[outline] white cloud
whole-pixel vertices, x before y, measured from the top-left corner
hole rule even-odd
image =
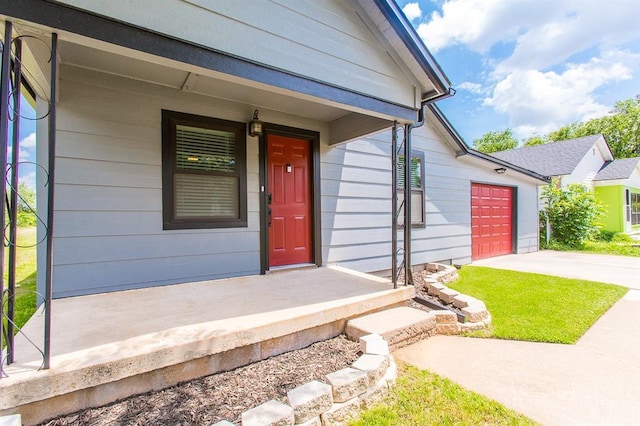
[[[484,53],[493,45],[499,42],[513,39],[530,26],[543,22],[545,11],[558,9],[552,0],[521,0],[517,1],[509,0],[449,0],[442,5],[442,13],[433,12],[429,21],[418,26],[417,31],[431,51],[435,52],[455,44],[463,44],[471,50],[480,53]],[[534,7],[526,7],[528,3],[536,5]]]
[[[34,131],[20,141],[20,147],[23,148],[34,148],[36,145],[36,135]]]
[[[640,14],[640,3],[636,0],[611,0],[605,8],[600,2],[580,0],[447,0],[442,6],[442,12],[433,12],[428,22],[420,24],[417,30],[432,52],[461,43],[474,52],[484,53],[499,42],[517,42],[513,57],[520,60],[535,58],[539,56],[565,59],[591,45],[606,43],[618,43],[635,38],[640,32],[640,28],[637,24],[637,18]]]
[[[36,173],[33,171],[19,177],[20,182],[25,183],[29,188],[34,189],[35,189],[36,183]]]
[[[510,126],[521,138],[535,133],[542,134],[572,122],[600,116],[611,110],[611,105],[604,105],[596,100],[598,93],[614,82],[635,78],[640,71],[640,54],[624,50],[624,46],[635,46],[640,39],[640,26],[636,24],[640,12],[640,0],[611,0],[604,6],[602,2],[579,0],[445,0],[440,10],[432,13],[416,30],[433,53],[452,46],[462,46],[481,56],[482,70],[477,73],[477,82],[464,82],[457,87],[483,98],[483,105],[508,116]]]
[[[462,83],[461,83],[456,86],[456,90],[465,90],[470,92],[474,94],[479,94],[486,95],[487,93],[487,88],[486,88],[482,85],[478,83],[468,82],[464,82]]]
[[[417,19],[421,18],[422,14],[419,4],[416,2],[414,3],[409,3],[405,5],[402,9],[403,12],[410,21],[413,21]]]
[[[543,69],[563,63],[574,55],[594,47],[604,49],[610,48],[640,37],[640,28],[637,24],[637,16],[640,16],[640,3],[636,0],[618,0],[604,7],[596,2],[567,0],[558,4],[561,15],[550,14],[542,25],[533,26],[517,37],[515,47],[511,55],[496,67],[496,73],[507,72],[516,69]]]
[[[607,83],[628,79],[632,76],[629,68],[620,62],[608,60],[615,58],[615,54],[594,59],[582,64],[569,64],[562,73],[533,70],[513,71],[495,85],[492,95],[484,100],[484,104],[493,108],[497,111],[508,115],[510,126],[519,137],[526,137],[536,132],[542,134],[577,120],[585,120],[606,114],[611,108],[595,101],[592,93]]]
[[[31,158],[33,150],[36,144],[36,137],[35,133],[31,133],[20,141],[19,161],[26,161]],[[12,151],[13,147],[10,145],[8,146],[7,157],[8,161],[11,161]]]

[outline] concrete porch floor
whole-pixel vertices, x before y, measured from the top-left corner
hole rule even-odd
[[[336,267],[325,267],[279,272],[263,276],[252,276],[76,297],[54,300],[52,306],[51,369],[38,371],[42,358],[23,337],[16,337],[16,362],[4,370],[9,376],[0,380],[0,414],[22,413],[25,424],[43,420],[54,415],[103,404],[134,394],[169,386],[182,381],[233,368],[340,334],[347,319],[403,302],[414,295],[414,287],[400,287],[394,291],[389,280]],[[35,342],[42,343],[43,327],[42,313],[38,312],[25,326],[24,331]]]

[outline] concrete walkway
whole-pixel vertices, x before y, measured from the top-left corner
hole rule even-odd
[[[502,256],[474,261],[472,265],[536,273],[610,283],[622,285],[636,289],[640,289],[640,258],[634,257],[579,253],[544,250],[538,252],[523,254]]]
[[[478,265],[619,283],[634,288],[597,321],[576,345],[563,345],[473,338],[438,336],[404,348],[394,353],[398,359],[447,377],[467,388],[487,396],[545,425],[640,425],[640,289],[640,258],[547,252],[489,259],[473,263]]]
[[[561,345],[486,339],[438,336],[404,348],[394,353],[398,359],[447,377],[467,388],[487,396],[545,425],[640,425],[640,291],[632,290],[603,316],[576,345]]]

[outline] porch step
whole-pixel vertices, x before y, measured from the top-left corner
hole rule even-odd
[[[345,332],[349,339],[356,341],[361,337],[370,334],[376,334],[380,335],[388,342],[390,347],[394,349],[416,342],[430,336],[435,333],[436,327],[436,317],[434,313],[407,307],[399,307],[385,310],[349,320],[346,327]]]

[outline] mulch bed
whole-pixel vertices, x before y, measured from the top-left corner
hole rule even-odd
[[[286,353],[227,372],[220,373],[188,382],[163,390],[139,395],[101,407],[89,409],[45,422],[46,426],[82,425],[210,425],[222,420],[227,420],[239,425],[241,421],[241,413],[272,399],[286,402],[286,392],[313,379],[323,381],[327,374],[351,365],[359,357],[359,345],[342,336],[313,344],[306,348]]]

